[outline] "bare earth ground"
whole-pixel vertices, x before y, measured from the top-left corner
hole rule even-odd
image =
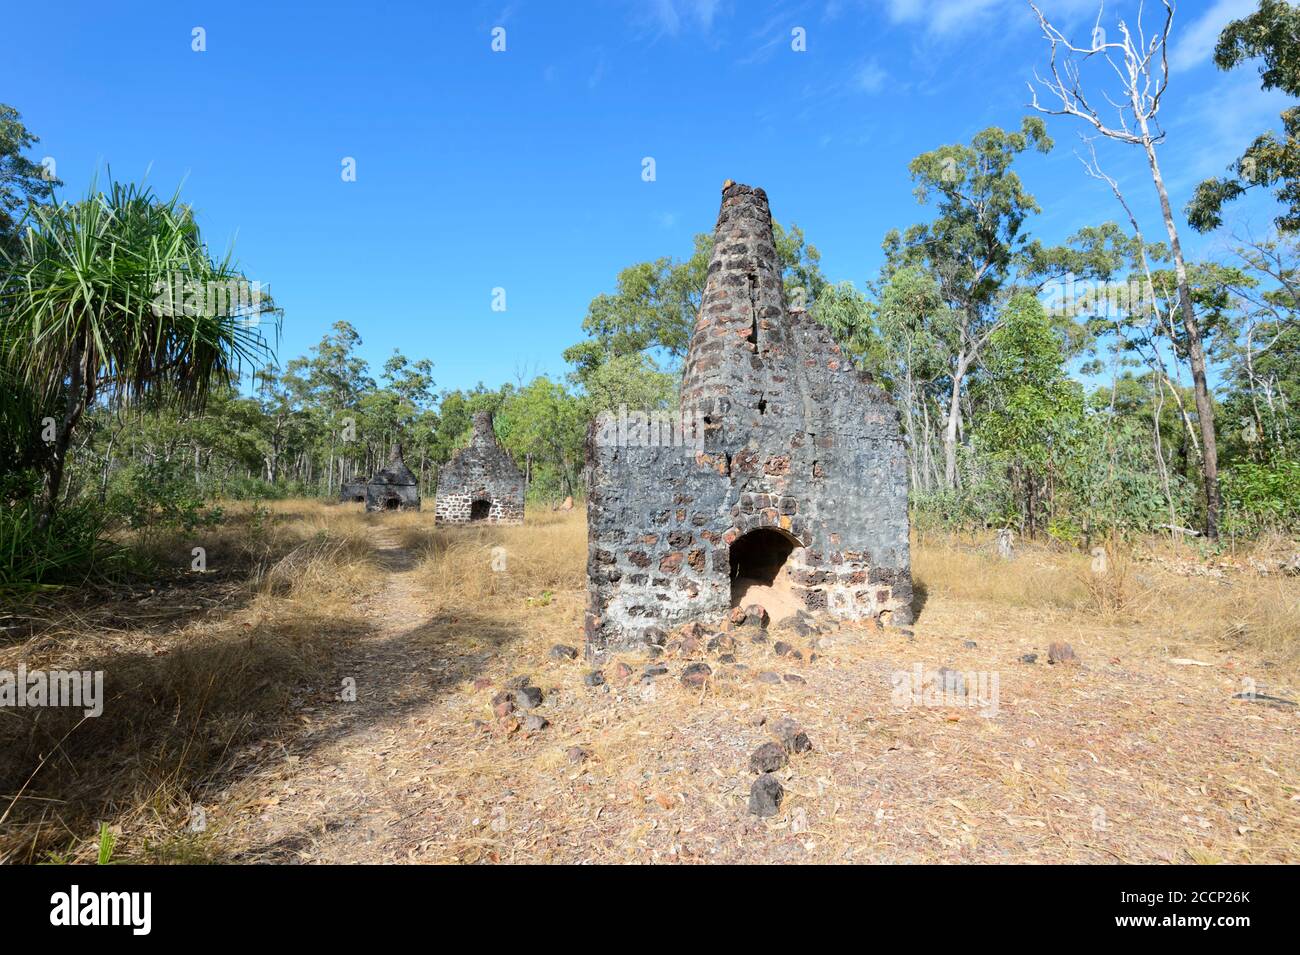
[[[530,544],[530,528],[450,532],[430,551],[428,524],[381,517],[371,530],[375,558],[386,571],[353,608],[372,628],[340,650],[336,691],[299,700],[291,730],[236,749],[225,774],[200,799],[218,857],[241,862],[1293,862],[1300,858],[1300,707],[1231,698],[1253,676],[1261,693],[1300,700],[1288,670],[1249,646],[1185,644],[1126,619],[950,594],[918,573],[918,589],[928,588],[914,633],[844,629],[812,638],[777,634],[764,644],[738,629],[737,665],[720,663],[701,646],[689,659],[667,655],[668,674],[642,682],[645,656],[625,656],[633,675],[619,681],[609,660],[605,687],[584,686],[585,661],[549,659],[555,643],[580,647],[584,532],[580,513],[561,519],[546,515]],[[997,715],[964,706],[896,705],[891,678],[918,665],[999,677]],[[778,816],[761,820],[748,812],[750,754],[784,715],[801,722],[814,746],[777,773],[787,792]],[[546,696],[537,710],[551,725],[531,734],[494,721],[490,699],[515,675],[528,675]],[[678,679],[684,665],[708,661],[714,677],[703,689],[687,689]],[[1080,665],[1047,665],[1051,640],[1070,641]],[[1026,574],[1032,556],[1009,565],[983,564],[987,574]],[[777,638],[792,642],[804,660],[775,655]],[[800,676],[805,682],[761,683],[763,671]],[[511,557],[506,570],[492,570],[493,546]],[[560,574],[564,585],[542,586],[547,573]],[[555,531],[564,546],[534,539]]]

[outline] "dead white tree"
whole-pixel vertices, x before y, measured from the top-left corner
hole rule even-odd
[[[1051,24],[1035,4],[1030,3],[1050,47],[1049,76],[1035,72],[1036,83],[1030,83],[1031,107],[1044,114],[1076,117],[1093,128],[1102,138],[1142,147],[1157,195],[1173,258],[1179,311],[1192,379],[1201,440],[1200,447],[1206,499],[1206,537],[1217,538],[1220,506],[1214,415],[1207,382],[1206,359],[1199,322],[1194,309],[1179,234],[1156,152],[1166,137],[1157,117],[1169,82],[1168,45],[1176,10],[1170,0],[1161,0],[1165,14],[1162,28],[1148,39],[1143,30],[1141,6],[1134,29],[1122,18],[1117,23],[1118,40],[1108,40],[1102,25],[1103,8],[1099,8],[1089,47],[1076,45]],[[1117,96],[1102,88],[1100,96],[1115,119],[1104,119],[1101,109],[1083,86],[1083,67],[1091,62],[1109,67],[1117,81]],[[1049,106],[1039,102],[1039,88],[1054,100]]]

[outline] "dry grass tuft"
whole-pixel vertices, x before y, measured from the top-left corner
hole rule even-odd
[[[1170,545],[1165,539],[1126,543],[1116,540],[1104,544],[1106,572],[1098,574],[1096,557],[1051,544],[1019,542],[1013,561],[999,559],[990,541],[931,537],[913,551],[913,575],[924,602],[933,598],[1038,611],[1091,625],[1108,624],[1137,635],[1154,638],[1158,645],[1253,650],[1267,655],[1274,666],[1291,675],[1300,673],[1300,579],[1279,573],[1262,576],[1250,568],[1277,563],[1276,554],[1295,553],[1295,545],[1271,540],[1226,562],[1209,563],[1185,546]]]
[[[559,593],[584,591],[587,539],[585,523],[580,516],[530,512],[526,526],[438,528],[411,525],[402,538],[404,545],[416,551],[421,563],[419,574],[436,603],[443,606],[480,606],[486,601],[504,601],[503,606],[519,611],[549,604]]]
[[[1019,544],[1016,558],[1008,563],[997,556],[991,539],[978,541],[956,536],[948,538],[927,535],[924,545],[913,547],[912,575],[917,588],[927,601],[931,596],[951,600],[974,600],[1018,607],[1033,607],[1072,610],[1082,607],[1090,599],[1080,571],[1087,570],[1087,560],[1080,555],[1056,552],[1044,546]]]
[[[186,828],[193,799],[221,770],[234,746],[260,734],[273,733],[294,700],[319,694],[329,681],[337,651],[367,625],[355,612],[355,597],[374,585],[377,575],[361,521],[337,518],[329,509],[306,501],[267,509],[235,508],[221,529],[153,535],[147,544],[155,561],[187,567],[192,546],[205,547],[210,575],[165,573],[142,598],[134,592],[95,608],[48,606],[27,641],[0,649],[1,669],[104,671],[104,714],[85,720],[80,709],[0,709],[0,861],[94,860],[93,834],[101,821],[111,821],[129,858],[145,861],[202,861],[215,851],[204,834]]]

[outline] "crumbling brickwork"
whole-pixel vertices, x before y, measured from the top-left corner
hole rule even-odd
[[[511,457],[496,441],[491,413],[479,412],[474,415],[471,443],[456,453],[440,471],[435,506],[435,524],[489,523],[494,524],[521,524],[524,517],[524,479]]]
[[[379,470],[365,486],[366,511],[397,510],[420,510],[420,498],[417,479],[403,461],[401,443],[394,446],[389,463]]]
[[[806,608],[854,621],[874,617],[888,624],[912,621],[906,464],[897,413],[890,399],[848,360],[823,327],[803,311],[787,309],[766,194],[760,189],[729,183],[724,189],[704,296],[684,366],[681,405],[702,424],[700,440],[646,447],[633,433],[614,439],[615,429],[594,425],[588,439],[589,605],[586,636],[592,649],[662,641],[668,628],[689,621],[721,617],[732,605],[735,576],[782,566],[792,592]]]

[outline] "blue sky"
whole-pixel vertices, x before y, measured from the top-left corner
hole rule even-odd
[[[68,197],[80,195],[97,169],[169,192],[179,184],[217,250],[231,242],[248,277],[269,283],[285,314],[280,359],[300,355],[339,319],[356,325],[375,370],[394,349],[433,360],[439,389],[565,373],[562,350],[579,339],[586,306],[629,263],[690,253],[692,234],[713,228],[721,182],[729,178],[765,187],[778,221],[798,224],[821,251],[828,276],[860,283],[876,274],[884,232],[927,218],[912,195],[906,165],[916,153],[967,138],[989,124],[1016,126],[1027,112],[1027,81],[1045,61],[1045,45],[1025,0],[887,0],[786,3],[661,0],[631,2],[359,3],[71,3],[15,5],[5,15],[7,73],[3,96],[42,140],[33,155],[53,158]],[[1277,127],[1283,99],[1261,93],[1253,68],[1222,74],[1209,60],[1220,26],[1253,8],[1251,0],[1181,0],[1178,11],[1171,89],[1162,113],[1170,137],[1162,155],[1175,206],[1182,207],[1198,179],[1220,172],[1260,130]],[[1084,177],[1077,160],[1078,122],[1049,120],[1056,151],[1025,158],[1020,171],[1045,211],[1030,228],[1047,242],[1121,214],[1105,187]],[[1162,238],[1153,191],[1139,152],[1117,146],[1101,156],[1138,206],[1148,235]],[[1093,0],[1041,0],[1045,13],[1084,39],[1097,12]],[[1229,227],[1265,232],[1272,207],[1256,199],[1233,208]],[[1214,254],[1224,238],[1187,236],[1192,254]],[[1136,2],[1111,2],[1102,25],[1136,12]],[[506,52],[491,51],[493,28],[505,28]],[[342,181],[343,158],[356,159],[356,182]],[[495,287],[506,289],[506,312],[490,309]],[[806,52],[790,49],[795,27],[806,31]],[[656,181],[642,181],[643,158],[655,158]],[[206,52],[191,50],[195,27],[206,31]]]

